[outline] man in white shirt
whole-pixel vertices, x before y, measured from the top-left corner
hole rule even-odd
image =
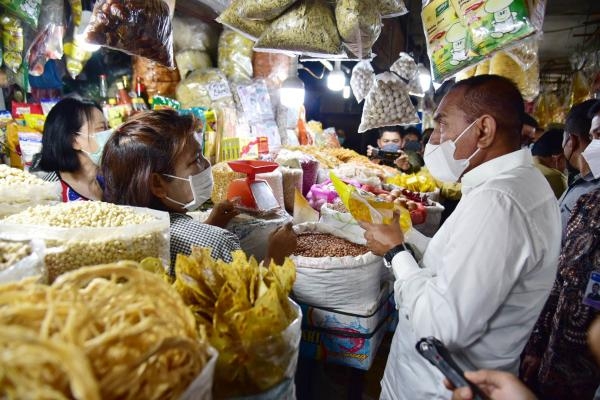
[[[366,243],[374,253],[385,256],[395,275],[395,296],[400,318],[393,340],[382,384],[381,399],[398,400],[435,399],[450,398],[451,394],[442,384],[443,376],[416,352],[415,343],[422,337],[433,336],[445,343],[456,361],[466,370],[482,368],[517,372],[520,354],[554,281],[560,247],[560,214],[555,196],[541,173],[535,168],[529,150],[521,149],[520,136],[524,106],[520,93],[510,80],[492,74],[467,79],[456,84],[440,103],[434,118],[436,126],[425,152],[425,162],[431,173],[440,180],[462,180],[462,198],[454,212],[432,239],[426,238],[411,229],[406,239],[422,257],[420,267],[403,245],[405,240],[397,222],[388,225],[364,224]]]

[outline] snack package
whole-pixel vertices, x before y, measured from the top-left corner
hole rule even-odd
[[[254,20],[240,16],[237,10],[245,4],[248,0],[233,0],[229,6],[220,14],[216,21],[233,30],[247,37],[251,40],[256,41],[265,31],[269,27],[270,23],[269,21],[264,21]]]
[[[143,57],[133,57],[132,62],[133,75],[132,82],[137,82],[137,77],[141,78],[143,84],[144,84],[148,98],[151,98],[155,95],[160,95],[168,97],[175,97],[177,84],[181,81],[180,71],[177,69],[170,69],[158,63]]]
[[[569,108],[576,104],[578,104],[590,98],[590,87],[586,77],[580,69],[573,76],[570,92],[569,99]]]
[[[37,29],[38,19],[40,13],[42,0],[0,0],[0,4],[4,9],[7,12],[24,21],[34,29]]]
[[[509,44],[532,34],[536,31],[530,22],[526,0],[490,0],[483,2],[479,0],[451,0],[454,9],[464,25],[468,27],[472,41],[472,49],[481,56],[485,56]]]
[[[254,45],[252,41],[230,29],[225,29],[222,33],[219,39],[218,52],[218,68],[222,71],[229,80],[234,81],[250,80],[253,76],[252,63],[252,49]]]
[[[172,22],[173,28],[173,38],[174,50],[177,52],[185,50],[211,51],[215,46],[217,41],[217,36],[213,28],[210,24],[203,22],[196,18],[186,17],[175,17]]]
[[[181,77],[184,78],[190,73],[194,71],[203,69],[212,68],[212,61],[209,54],[207,52],[199,50],[185,50],[179,52],[175,54],[175,58],[178,69]]]
[[[12,72],[17,73],[23,61],[24,39],[23,28],[19,20],[10,16],[4,15],[1,20],[2,24],[2,43],[3,45],[2,56],[4,63]]]
[[[410,81],[414,78],[417,73],[417,65],[412,57],[408,54],[404,52],[401,52],[398,59],[394,62],[390,68],[390,71],[396,74],[405,80]]]
[[[27,51],[29,68],[29,74],[36,76],[40,76],[43,74],[45,65],[47,60],[52,59],[58,60],[62,58],[63,54],[63,37],[65,32],[64,15],[64,2],[61,0],[44,0],[43,6],[44,12],[40,17],[39,24],[41,28]]]
[[[305,54],[311,56],[338,56],[342,54],[341,41],[336,25],[333,13],[327,4],[319,0],[300,0],[276,20],[275,19],[258,40],[254,48],[255,50],[292,52]]]
[[[20,119],[24,119],[24,114],[35,114],[42,115],[43,111],[41,105],[38,103],[21,103],[13,101],[11,105],[12,109],[12,114],[13,118],[17,120]]]
[[[35,114],[24,114],[25,125],[30,128],[34,129],[38,132],[42,133],[46,118],[45,115]]]
[[[69,2],[71,10],[72,21],[75,26],[79,26],[81,22],[83,6],[82,8],[82,1],[80,0],[69,0]]]
[[[377,0],[338,0],[335,9],[335,13],[337,28],[346,48],[356,57],[360,59],[366,58],[371,55],[371,48],[381,33],[382,25],[381,17],[376,5]]]
[[[378,4],[377,8],[380,13],[382,18],[390,18],[403,15],[408,13],[408,10],[405,5],[403,0],[377,0]]]
[[[169,14],[170,12],[168,5],[163,0],[99,0],[95,5],[91,20],[84,33],[87,42],[112,48],[133,55],[141,56],[157,62],[170,69],[174,69],[172,26]]]
[[[366,60],[360,61],[354,66],[350,80],[350,84],[353,94],[359,104],[367,95],[373,86],[375,79],[375,74],[370,62]]]
[[[389,71],[376,76],[374,85],[366,98],[360,125],[358,129],[359,133],[372,129],[384,126],[417,124],[420,121],[415,108],[412,103],[408,94],[408,86],[398,77]]]
[[[297,1],[295,0],[255,0],[251,1],[243,1],[237,9],[240,16],[255,20],[272,20],[282,14],[289,7]]]
[[[537,62],[532,63],[529,68],[524,69],[521,63],[516,61],[516,57],[506,51],[499,51],[493,55],[489,62],[489,74],[493,74],[503,76],[511,79],[517,86],[526,101],[533,101],[539,93],[539,66]]]
[[[227,79],[223,73],[217,69],[208,69],[204,70],[198,70],[193,72],[177,86],[176,93],[177,100],[180,102],[183,108],[201,107],[212,108],[216,105],[221,104],[225,104],[233,106],[233,100]]]
[[[33,158],[34,155],[41,152],[42,148],[42,134],[38,132],[19,132],[18,134],[20,150],[21,150],[21,159],[24,171],[28,171],[32,164]]]
[[[254,78],[260,78],[264,79],[267,86],[270,90],[277,90],[286,78],[295,73],[297,69],[297,58],[287,55],[279,53],[254,52],[253,57],[253,66]]]
[[[164,96],[156,95],[152,97],[152,110],[158,110],[167,109],[178,110],[182,107],[179,101]]]

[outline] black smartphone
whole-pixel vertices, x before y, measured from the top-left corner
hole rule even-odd
[[[442,373],[456,388],[460,387],[469,386],[473,392],[475,400],[491,400],[486,394],[474,384],[466,379],[462,370],[451,357],[450,353],[441,341],[433,337],[421,338],[416,344],[416,348],[419,353],[433,365],[439,369]]]

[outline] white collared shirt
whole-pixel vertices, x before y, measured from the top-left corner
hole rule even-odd
[[[464,175],[462,182],[462,198],[454,212],[430,241],[411,242],[423,252],[422,269],[407,252],[398,253],[392,262],[395,276],[395,294],[400,316],[382,383],[382,400],[450,398],[451,394],[443,385],[443,376],[416,352],[415,343],[422,337],[433,336],[444,342],[463,369],[487,368],[517,372],[519,357],[534,324],[547,298],[555,277],[560,248],[561,224],[557,200],[542,174],[535,168],[529,151],[524,149],[496,158],[481,165]]]

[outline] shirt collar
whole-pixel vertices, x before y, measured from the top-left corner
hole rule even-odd
[[[466,194],[471,190],[491,178],[518,167],[532,165],[533,163],[533,159],[529,149],[525,148],[490,160],[478,166],[465,174],[462,178],[462,193]]]

